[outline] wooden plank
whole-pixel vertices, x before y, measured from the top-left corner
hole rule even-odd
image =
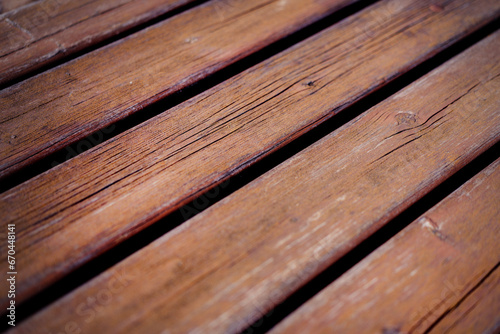
[[[294,312],[275,328],[271,333],[303,332],[308,333],[424,333],[445,312],[459,303],[500,261],[500,205],[500,159],[492,164],[410,225]],[[453,320],[460,314],[461,322],[480,322],[482,329],[499,325],[500,317],[497,270],[496,278],[491,286],[485,283],[457,310]],[[476,299],[471,306],[473,297],[486,297],[484,293],[493,289],[497,290],[495,294],[497,308],[481,314],[476,313],[467,318],[462,318],[461,310],[473,308],[475,303],[481,304],[481,300]],[[469,333],[485,333],[488,331],[466,330],[461,325],[458,332]],[[436,333],[446,333],[444,323],[442,327],[435,328]]]
[[[103,0],[41,0],[43,1],[3,1],[0,5],[7,9],[13,9],[21,7],[14,11],[9,11],[0,17],[0,25],[2,29],[2,35],[0,47],[0,85],[8,82],[83,49],[159,16],[194,0],[121,0],[117,1]],[[33,4],[24,7],[29,2]]]
[[[479,333],[498,333],[500,329],[500,269],[497,267],[495,271],[481,284],[461,303],[441,320],[437,324],[429,333]]]
[[[139,110],[145,106],[160,99],[297,30],[357,0],[254,0],[216,0],[197,7],[89,54],[15,85],[0,91],[0,178],[42,157]]]
[[[373,90],[383,86],[389,79],[397,76],[497,15],[500,3],[496,2],[494,11],[490,1],[455,1],[439,13],[429,11],[429,2],[392,0],[381,2],[275,57],[93,149],[15,188],[0,195],[0,209],[5,223],[16,223],[18,234],[18,265],[23,268],[23,276],[18,278],[17,300],[21,301],[112,246],[182,205],[202,191],[213,186],[291,140]],[[454,97],[440,101],[443,106]],[[375,24],[373,18],[386,18]],[[6,296],[0,296],[0,301],[6,302]],[[0,245],[0,250],[5,251],[6,245]]]
[[[0,14],[2,14],[13,10],[24,6],[30,3],[37,1],[38,0],[0,0]]]
[[[19,327],[23,332],[43,328],[52,331],[60,330],[69,322],[86,332],[104,331],[153,333],[168,329],[169,333],[236,332],[243,329],[328,266],[409,205],[500,138],[499,88],[500,80],[500,32],[472,48],[290,159],[139,251],[35,315]],[[99,227],[104,221],[93,222],[89,220],[87,225],[72,224],[82,233],[82,226],[89,230]],[[138,202],[145,193],[138,185],[135,189],[139,192]],[[117,217],[115,213],[104,217]]]

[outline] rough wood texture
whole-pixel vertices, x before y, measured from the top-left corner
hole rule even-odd
[[[75,1],[67,0],[42,0],[22,7],[20,3],[5,2],[1,3],[6,9],[20,6],[17,10],[6,13],[0,17],[0,25],[2,32],[0,39],[0,84],[15,79],[32,71],[101,41],[154,18],[193,0],[82,0]]]
[[[59,330],[70,324],[90,333],[98,331],[156,333],[168,328],[168,333],[187,333],[235,332],[244,328],[344,254],[394,216],[500,138],[499,88],[500,82],[500,32],[492,36],[334,132],[310,147],[154,242],[40,312],[15,329],[24,334],[42,328],[52,331]],[[97,220],[82,226],[91,231],[105,222]],[[144,193],[137,185],[135,189],[142,197]],[[81,231],[79,224],[72,224]]]
[[[437,324],[429,333],[433,334],[450,333],[496,333],[500,332],[500,269],[497,267],[480,285],[455,308],[450,310],[450,312],[441,320]],[[498,199],[498,187],[495,195]],[[498,226],[499,217],[497,217],[496,224]],[[499,237],[497,232],[497,241]]]
[[[8,12],[26,5],[38,1],[36,0],[0,0],[0,14],[2,14]]]
[[[429,11],[429,2],[392,0],[381,2],[285,52],[105,143],[5,193],[0,196],[0,211],[4,213],[4,222],[17,222],[19,266],[23,268],[23,275],[18,278],[18,301],[22,300],[139,230],[180,206],[191,198],[284,144],[385,83],[497,15],[500,3],[495,2],[497,11],[491,9],[491,1],[477,1],[466,8],[467,1],[455,1],[439,13]]]
[[[482,330],[498,326],[500,320],[498,273],[485,282],[463,303],[459,303],[500,261],[500,205],[500,159],[491,165],[417,220],[314,297],[303,305],[275,328],[271,333],[423,333],[448,310],[459,304],[457,309],[433,330],[437,333],[444,333],[454,324],[461,333],[490,333]],[[485,306],[496,299],[496,307],[484,313],[477,313]],[[469,317],[462,317],[471,310],[474,314]],[[486,293],[496,290],[488,300]],[[470,330],[463,328],[465,324],[471,325]]]
[[[0,91],[0,178],[62,147],[104,127],[186,86],[243,57],[356,0],[253,0],[214,0],[70,62],[15,85]]]

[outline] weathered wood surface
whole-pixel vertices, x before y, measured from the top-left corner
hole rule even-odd
[[[25,1],[32,4],[22,6],[23,2],[14,3],[7,1],[0,2],[4,10],[15,9],[5,13],[0,17],[0,28],[2,32],[0,36],[0,84],[13,80],[62,58],[106,39],[168,12],[192,1],[188,0],[82,0],[75,1],[67,0],[43,0],[41,1]]]
[[[202,5],[139,32],[25,81],[0,91],[0,178],[42,157],[139,110],[145,106],[160,99],[297,30],[357,0],[254,0],[215,0]]]
[[[352,248],[455,171],[500,139],[499,87],[500,83],[500,33],[496,33],[360,116],[282,164],[126,259],[30,318],[16,329],[21,333],[42,329],[57,331],[70,324],[90,333],[98,331],[158,333],[165,329],[170,333],[235,332],[243,329]],[[96,219],[88,222],[83,231],[77,223],[72,225],[82,233],[107,223]],[[491,246],[493,232],[482,229],[478,239]],[[140,196],[134,199],[136,206],[145,192],[137,184],[135,190]],[[487,203],[495,208],[493,196],[485,196]],[[57,232],[68,237],[67,229]],[[118,211],[104,217],[117,217]],[[100,211],[107,211],[113,202]]]
[[[480,285],[455,308],[450,310],[448,314],[435,325],[429,333],[433,334],[448,333],[496,333],[500,332],[500,269],[497,267]],[[498,187],[495,195],[498,199]],[[496,220],[498,226],[498,216]]]
[[[275,328],[271,333],[423,333],[448,310],[459,307],[434,326],[434,333],[445,333],[450,329],[454,333],[494,333],[487,330],[500,325],[500,291],[498,270],[487,280],[480,282],[500,261],[500,190],[500,159],[492,164],[410,225],[294,312]],[[461,299],[471,292],[473,293],[461,304]]]
[[[500,2],[493,11],[491,1],[477,1],[466,8],[467,1],[455,1],[439,13],[429,10],[429,2],[392,0],[381,2],[277,56],[194,98],[23,184],[0,195],[0,209],[6,224],[13,222],[18,225],[18,265],[23,268],[23,276],[18,277],[17,298],[21,301],[63,276],[70,271],[187,202],[191,198],[284,144],[405,71],[497,15]],[[2,303],[6,302],[5,296],[0,296]],[[0,250],[5,251],[5,245],[0,245]]]
[[[31,3],[32,3],[38,0],[0,0],[0,14],[4,14],[5,13],[24,6]]]

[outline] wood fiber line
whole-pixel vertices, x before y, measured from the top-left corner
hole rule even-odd
[[[146,22],[194,0],[148,0],[144,1],[132,0],[81,0],[77,1],[63,0],[43,0],[41,1],[26,1],[26,5],[11,11],[6,12],[0,16],[0,24],[2,31],[0,54],[0,84],[10,81],[56,61],[65,56],[70,55],[138,25]],[[6,9],[14,9],[13,4],[5,1],[1,4]]]
[[[465,184],[343,275],[285,319],[271,333],[305,332],[313,333],[424,333],[440,316],[446,315],[431,332],[440,333],[454,332],[467,333],[493,333],[500,321],[499,269],[490,272],[500,261],[500,227],[498,223],[500,218],[500,161],[499,159]]]
[[[500,79],[500,32],[492,35],[283,163],[150,244],[28,319],[15,330],[20,333],[30,333],[42,328],[51,331],[60,330],[69,323],[89,333],[97,331],[156,333],[166,330],[170,333],[238,332],[247,327],[426,193],[500,139],[499,87]],[[487,233],[486,245],[495,244],[497,231],[479,230],[478,241]],[[89,222],[89,226],[74,223],[72,227],[92,229],[100,225]],[[433,242],[448,243],[446,235],[438,233]],[[494,196],[487,196],[488,206],[497,211]],[[112,297],[98,302],[106,292]],[[498,251],[486,256],[498,257]],[[438,223],[442,216],[433,216]],[[445,246],[453,254],[453,247]]]
[[[477,28],[497,15],[489,1],[454,1],[439,14],[429,10],[429,2],[392,0],[381,2],[327,30],[172,109],[0,195],[0,208],[3,223],[17,223],[18,265],[23,268],[23,276],[18,277],[16,298],[19,302],[39,291],[74,269],[187,202],[201,190],[210,188],[238,171],[280,147],[370,92],[424,60],[450,43]],[[372,19],[386,17],[378,25]],[[6,296],[0,296],[1,305],[7,302]],[[6,244],[0,244],[0,250],[6,253]],[[443,100],[442,108],[452,100]],[[381,51],[372,53],[374,46]]]
[[[61,148],[103,128],[151,104],[280,39],[358,0],[253,0],[215,0],[206,3],[41,74],[0,91],[0,179]],[[52,51],[54,45],[67,43],[52,36],[44,39]],[[15,23],[27,32],[30,21],[24,22],[20,16]],[[97,19],[101,25],[108,21],[99,15]],[[53,21],[48,20],[46,29],[53,28]],[[12,26],[5,19],[0,24]],[[142,1],[135,1],[136,6],[142,6]],[[97,26],[98,31],[105,31],[104,27]],[[7,33],[4,38],[11,40]],[[73,6],[79,2],[69,2]],[[78,28],[79,33],[87,34]],[[63,33],[70,31],[69,26]]]

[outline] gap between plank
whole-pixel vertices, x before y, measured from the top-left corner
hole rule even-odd
[[[107,45],[129,36],[153,25],[189,10],[210,0],[195,0],[195,1],[188,3],[182,5],[165,13],[133,27],[129,28],[122,32],[89,46],[84,48],[81,50],[64,56],[59,59],[49,63],[17,77],[0,84],[0,90],[1,90],[51,69],[77,58],[83,55],[94,51]]]
[[[419,200],[361,243],[339,260],[333,264],[286,299],[279,305],[256,321],[244,330],[241,334],[256,334],[265,333],[270,330],[281,321],[307,301],[313,297],[375,250],[397,234],[414,221],[488,166],[500,156],[500,142],[497,143],[441,184],[432,190]]]
[[[90,261],[21,304],[17,320],[21,321],[88,281],[178,226],[188,219],[203,211],[309,146],[385,99],[484,38],[496,30],[500,20],[496,20],[460,41],[404,74],[379,90],[358,101],[336,116],[331,118],[285,146],[218,185],[198,192],[194,200],[116,246],[105,253]],[[387,240],[399,231],[390,229],[397,229],[404,217],[413,217],[411,212],[417,212],[417,218],[423,211],[418,207],[425,207],[425,202],[430,207],[450,193],[492,161],[494,161],[500,148],[500,144],[497,143],[476,159],[404,212],[390,223],[360,245],[332,266],[343,263],[350,266],[346,270],[355,264],[350,260],[346,260],[358,253],[371,247],[377,247],[382,243],[376,240],[385,236]],[[299,306],[294,300],[311,289],[321,285],[315,283],[306,285],[282,304],[274,309],[273,315],[269,317],[263,316],[266,326],[259,327],[259,334],[265,328],[270,328]],[[324,279],[322,273],[312,281]],[[197,85],[193,85],[192,90],[203,89]],[[199,85],[210,85],[209,81],[205,81]],[[257,326],[251,325],[248,329],[256,330]],[[253,324],[260,324],[262,318]],[[328,268],[325,272],[331,273]]]
[[[252,54],[179,91],[174,93],[115,123],[103,129],[97,131],[77,142],[62,148],[42,159],[13,173],[5,178],[0,185],[0,194],[48,170],[56,165],[72,158],[130,129],[203,92],[229,79],[263,61],[281,52],[310,37],[373,4],[377,0],[368,0],[351,4],[303,28],[280,40],[275,42]],[[204,1],[194,1],[193,4]]]

